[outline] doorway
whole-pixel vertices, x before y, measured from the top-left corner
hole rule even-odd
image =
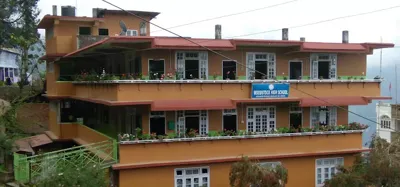
[[[226,80],[235,80],[236,78],[236,62],[234,61],[223,61],[223,79]]]
[[[199,77],[199,60],[185,60],[185,78],[188,79],[198,79]]]
[[[247,110],[247,131],[250,132],[269,132],[275,130],[276,130],[276,107],[274,106],[256,106],[252,107],[248,107]]]
[[[300,61],[290,61],[289,64],[289,68],[290,78],[291,80],[296,79],[300,79],[302,75],[302,62]]]
[[[165,113],[163,112],[151,112],[150,115],[150,133],[154,133],[157,135],[164,135],[166,134],[165,129],[166,124],[165,119]]]
[[[303,117],[302,112],[302,108],[297,104],[291,104],[289,107],[289,120],[290,128],[296,129],[300,129],[298,128],[302,127],[302,119]]]
[[[328,61],[319,61],[318,64],[318,78],[326,79],[330,79],[330,72],[329,74],[330,70],[330,62]]]
[[[237,130],[237,114],[236,109],[226,109],[224,110],[223,111],[223,129],[226,130],[232,131],[236,132]]]
[[[257,60],[256,62],[255,60],[255,71],[256,69],[255,75],[255,79],[266,79],[266,76],[268,72],[267,71],[267,61],[261,61]]]

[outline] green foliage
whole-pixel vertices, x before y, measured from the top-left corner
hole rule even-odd
[[[260,166],[257,162],[252,162],[246,157],[242,157],[242,160],[233,164],[231,168],[229,176],[230,186],[235,187],[246,187],[250,186],[265,187],[284,187],[287,182],[288,178],[288,174],[287,169],[279,165],[276,168]]]
[[[336,187],[349,186],[362,187],[366,186],[375,187],[395,187],[400,186],[400,140],[399,138],[392,140],[392,143],[389,143],[382,139],[378,138],[374,138],[371,146],[371,150],[368,154],[358,157],[352,166],[348,168],[338,168],[341,172],[335,175],[332,179],[325,182],[325,187]]]
[[[32,186],[45,187],[52,187],[56,186],[69,187],[108,187],[108,182],[106,176],[106,171],[100,165],[88,164],[89,165],[82,164],[86,162],[84,162],[83,158],[76,157],[78,158],[71,158],[71,164],[57,163],[57,161],[50,158],[42,164],[48,165],[47,169],[42,171],[41,175],[33,182]]]
[[[173,132],[172,133],[168,133],[167,136],[168,139],[172,139],[177,138],[177,134]]]
[[[209,131],[208,134],[209,137],[213,137],[220,136],[218,132],[216,131]]]

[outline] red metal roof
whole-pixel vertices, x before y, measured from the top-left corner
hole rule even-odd
[[[59,16],[49,15],[45,15],[39,23],[38,26],[39,29],[45,29],[50,27],[54,24],[54,20],[56,19],[60,20],[69,21],[87,22],[98,21],[104,21],[104,18],[83,17],[69,16]]]
[[[316,98],[311,97],[309,98],[302,98],[300,102],[300,106],[303,107],[323,106],[339,106],[358,105],[366,105],[370,102],[368,100],[361,96],[347,96],[349,97],[344,96],[342,97],[318,97],[318,99]]]
[[[355,51],[363,52],[367,52],[367,49],[369,48],[362,46],[364,45],[359,44],[347,43],[349,44],[339,43],[329,43],[311,42],[304,42],[302,45],[301,51],[316,51],[314,50],[321,51],[350,51],[357,52]]]
[[[235,109],[236,107],[232,101],[231,99],[207,99],[185,100],[181,99],[183,100],[155,100],[151,106],[151,110],[154,111],[166,111],[187,110],[211,110],[230,109]]]
[[[234,50],[237,48],[232,43],[230,40],[226,40],[204,39],[197,39],[187,38],[192,41],[194,42],[191,42],[185,39],[176,37],[155,37],[154,41],[152,46],[155,48],[178,49],[204,49],[198,45],[194,44],[196,43],[208,48],[210,48],[216,50]]]

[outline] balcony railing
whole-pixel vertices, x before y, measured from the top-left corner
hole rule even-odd
[[[102,40],[108,38],[108,36],[100,36],[84,35],[79,35],[78,37],[77,35],[78,43],[78,49],[80,49],[84,47],[88,46],[92,44]]]
[[[328,154],[328,152],[355,151],[362,150],[362,130],[349,130],[345,131],[308,132],[279,134],[267,134],[247,135],[229,136],[184,138],[170,139],[127,141],[121,141],[119,146],[120,160],[119,164],[132,164],[137,165],[149,163],[164,163],[213,159],[230,159],[240,157],[241,155],[271,157],[282,155],[291,156],[301,154]]]

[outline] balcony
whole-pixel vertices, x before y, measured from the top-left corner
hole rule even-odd
[[[245,155],[259,159],[273,159],[304,156],[311,156],[333,154],[346,154],[364,150],[362,149],[362,130],[350,130],[348,131],[305,132],[299,133],[277,134],[244,135],[221,137],[202,137],[174,139],[154,140],[121,141],[119,146],[120,160],[119,164],[113,166],[116,168],[121,169],[149,167],[156,165],[172,165],[180,163],[195,163],[206,162],[210,163],[214,162],[233,161]]]
[[[278,81],[270,80],[118,80],[116,81],[82,82],[73,82],[75,92],[71,95],[79,98],[96,100],[121,102],[136,101],[168,100],[187,99],[220,99],[247,100],[251,99],[252,83],[275,83]],[[290,83],[289,98],[310,98],[310,94],[319,97],[350,97],[355,96],[380,97],[380,80],[283,80],[279,83]]]

